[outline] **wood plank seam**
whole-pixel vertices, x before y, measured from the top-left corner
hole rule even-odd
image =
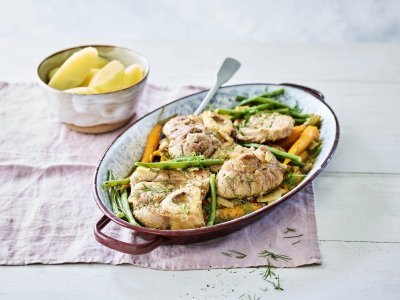
[[[400,242],[396,242],[382,241],[367,241],[361,240],[357,241],[345,240],[332,240],[320,239],[319,242],[335,242],[352,243],[365,243],[382,244],[400,244]]]

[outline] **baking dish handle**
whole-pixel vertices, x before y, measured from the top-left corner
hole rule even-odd
[[[165,242],[166,242],[166,239],[160,236],[155,236],[152,240],[142,243],[129,243],[117,240],[107,235],[101,231],[111,220],[105,215],[96,223],[94,231],[95,237],[97,241],[105,246],[114,250],[129,254],[137,255],[144,254],[150,252]]]
[[[319,91],[309,87],[295,84],[289,83],[280,83],[280,85],[292,87],[296,88],[301,89],[313,95],[322,101],[325,102],[325,98],[323,94]]]

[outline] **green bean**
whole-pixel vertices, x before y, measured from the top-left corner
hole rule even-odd
[[[191,156],[186,156],[173,159],[170,161],[180,162],[185,161],[189,161],[200,160],[198,159],[202,160],[206,158],[205,157],[204,155],[189,155]]]
[[[111,203],[113,213],[117,216],[121,218],[124,216],[124,215],[119,208],[115,197],[115,189],[111,187],[109,188],[107,188],[107,193]],[[115,178],[111,170],[108,170],[107,173],[107,179],[110,180],[114,180]]]
[[[282,88],[271,92],[267,92],[259,95],[255,97],[269,98],[273,98],[281,95],[284,94],[285,90]],[[242,96],[236,96],[236,101],[242,101],[248,99],[248,97]]]
[[[129,223],[139,226],[141,226],[134,218],[129,204],[128,201],[128,194],[126,190],[127,189],[122,189],[120,197],[121,208],[126,216],[128,220]]]
[[[238,95],[238,97],[237,95],[235,100],[238,101],[242,101],[246,99],[247,99],[247,97]]]
[[[291,159],[291,162],[293,165],[302,167],[304,166],[304,162],[303,164],[301,157],[276,149],[276,148],[261,144],[253,143],[243,143],[242,146],[249,147],[253,147],[258,148],[262,146],[264,146],[275,156],[280,159],[287,159],[285,158]]]
[[[216,109],[216,112],[220,114],[224,114],[229,115],[236,117],[238,117],[242,116],[246,114],[246,110],[240,111],[232,109],[227,109],[220,108]]]
[[[242,110],[228,109],[224,109],[220,108],[216,110],[217,113],[230,115],[236,118],[239,118],[245,115],[250,115],[270,108],[270,104],[263,104],[259,105],[247,108]]]
[[[224,159],[197,159],[199,160],[179,161],[170,161],[156,162],[148,163],[136,162],[135,165],[149,168],[164,169],[184,169],[192,167],[205,167],[213,165],[220,165],[224,163]]]
[[[285,90],[282,88],[275,90],[271,92],[267,92],[263,94],[260,95],[260,97],[269,98],[271,98],[279,96],[285,93]]]
[[[215,174],[211,174],[210,177],[210,190],[211,202],[207,226],[211,226],[213,225],[215,220],[217,196],[216,193],[216,178]]]
[[[130,178],[123,178],[125,179],[109,180],[102,183],[102,187],[106,188],[115,187],[128,184],[130,183]]]
[[[283,107],[288,107],[288,106],[280,102],[270,98],[265,98],[258,96],[254,96],[256,97],[249,98],[242,101],[235,106],[243,106],[254,103],[269,104],[272,106]]]
[[[310,116],[310,114],[302,114],[292,109],[291,108],[289,113],[292,117],[297,118],[301,118],[301,119],[305,118],[309,118]]]
[[[304,124],[305,125],[309,125],[318,126],[319,122],[320,124],[321,118],[321,117],[317,115],[313,114],[309,115],[309,116]]]
[[[307,119],[303,118],[294,118],[295,123],[296,125],[300,125],[305,123]]]

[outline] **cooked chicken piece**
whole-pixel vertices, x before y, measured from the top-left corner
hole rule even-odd
[[[163,229],[178,229],[199,227],[204,225],[204,221],[201,208],[201,204],[209,190],[209,180],[210,172],[206,170],[195,170],[191,171],[173,170],[163,170],[138,167],[131,177],[131,193],[129,200],[133,205],[133,213],[135,217],[140,222],[147,227]],[[177,207],[181,208],[178,211]]]
[[[213,155],[212,158],[221,159],[228,159],[235,158],[242,154],[247,153],[252,153],[252,151],[250,148],[244,147],[238,144],[224,143],[226,144],[221,145]]]
[[[217,194],[222,197],[229,199],[253,197],[260,196],[265,194],[272,189],[280,185],[283,179],[283,173],[281,165],[265,146],[260,148],[249,153],[242,154],[235,158],[229,160],[225,162],[217,176]]]
[[[202,211],[202,195],[201,191],[198,187],[194,186],[189,186],[182,188],[175,191],[170,194],[162,201],[160,206],[163,212],[164,212],[170,216],[170,220],[169,222],[171,230],[178,229],[184,229],[197,228],[205,225],[204,219]]]
[[[189,132],[183,140],[178,141],[174,140],[176,143],[171,142],[170,144],[169,153],[171,157],[179,157],[191,155],[196,154],[201,154],[208,158],[214,153],[221,143],[215,135],[210,132],[194,132],[196,133]]]
[[[162,201],[166,196],[174,190],[174,186],[169,184],[165,184],[158,182],[139,182],[132,187],[130,196],[128,200],[130,202],[136,207],[154,203],[158,203]]]
[[[250,142],[262,143],[270,141],[274,141],[282,139],[290,135],[292,131],[294,124],[294,119],[290,116],[274,113],[270,114],[260,114],[252,115],[243,127],[239,127],[236,133],[236,138],[241,141]]]
[[[133,213],[135,219],[145,226],[150,228],[163,229],[170,229],[170,217],[160,208],[160,204],[153,204],[155,205],[150,205],[139,208],[134,208]]]
[[[253,151],[249,148],[247,148],[237,144],[234,144],[227,142],[217,149],[217,151],[213,154],[212,158],[221,159],[228,160],[226,159],[231,159],[237,157],[242,154],[246,153],[250,153]],[[214,166],[210,166],[210,170],[213,172],[218,172],[222,167],[222,165],[212,165]]]
[[[221,144],[221,142],[213,132],[205,127],[200,117],[190,115],[188,116],[180,116],[172,119],[165,124],[163,128],[163,132],[167,137],[169,144],[169,155],[173,158],[191,155],[194,154],[202,154],[207,158],[211,156]]]
[[[201,129],[205,128],[204,127],[201,118],[197,116],[191,115],[187,115],[185,116],[178,116],[168,121],[163,127],[163,132],[167,137],[169,139],[177,139],[186,134],[183,129],[188,129],[186,128],[191,127],[200,126]]]
[[[184,186],[189,184],[194,185],[200,188],[204,196],[208,193],[209,185],[209,180],[210,172],[206,170],[182,171],[184,170],[170,170],[152,169],[144,167],[137,167],[137,168],[130,177],[131,181],[131,191],[134,191],[137,184],[141,182],[154,182],[162,183],[165,188],[172,189],[178,189]]]
[[[233,142],[233,138],[231,137],[233,130],[234,132],[234,127],[231,120],[229,116],[221,114],[216,113],[211,111],[205,111],[199,116],[201,117],[206,128],[216,133],[222,137],[222,138],[228,142]]]

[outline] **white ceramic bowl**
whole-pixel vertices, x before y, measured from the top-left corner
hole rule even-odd
[[[146,59],[135,51],[125,48],[115,46],[103,45],[86,45],[63,50],[53,54],[43,60],[38,67],[37,72],[39,83],[42,88],[54,115],[58,120],[74,130],[87,133],[100,133],[114,130],[128,123],[135,111],[135,107],[139,100],[144,89],[147,79],[149,71],[149,67]],[[58,90],[48,86],[48,75],[51,70],[59,66],[69,57],[75,52],[89,46],[97,49],[100,56],[110,60],[116,59],[126,66],[136,63],[141,65],[145,71],[145,75],[141,81],[130,87],[114,92],[90,95],[84,95],[68,93]]]

